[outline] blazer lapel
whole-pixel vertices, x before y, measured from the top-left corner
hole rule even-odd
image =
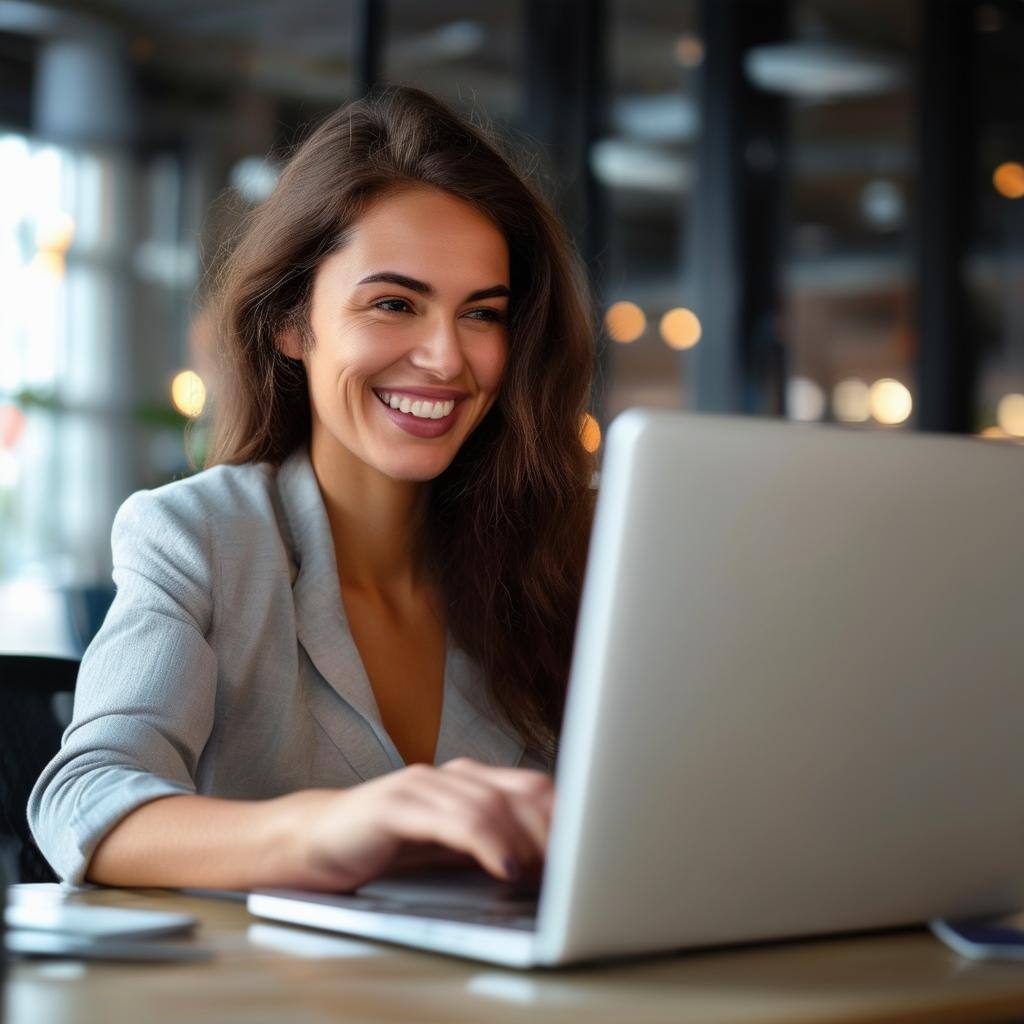
[[[377,743],[347,746],[346,755],[356,757],[352,767],[365,778],[372,778],[402,764],[401,759],[383,726],[373,691],[346,620],[337,573],[336,557],[328,520],[317,480],[305,448],[300,448],[283,462],[278,473],[278,489],[297,567],[293,585],[298,639],[313,664],[329,685],[363,720],[377,738]]]
[[[298,640],[325,681],[362,719],[376,737],[377,743],[355,743],[350,724],[333,732],[339,737],[344,733],[345,754],[361,777],[368,779],[403,765],[403,760],[383,726],[376,700],[346,619],[337,573],[336,556],[325,508],[307,450],[303,446],[283,461],[278,473],[278,490],[297,570],[293,583]],[[516,766],[523,755],[524,743],[491,704],[485,681],[477,664],[449,638],[446,655],[444,699],[435,757],[435,765],[463,755],[496,766]]]
[[[524,750],[523,741],[492,705],[483,675],[479,667],[468,655],[449,640],[443,713],[435,757],[436,765],[461,756],[468,756],[487,764],[510,767],[518,765]]]

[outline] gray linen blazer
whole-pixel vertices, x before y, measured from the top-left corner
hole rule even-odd
[[[136,492],[120,508],[111,531],[116,597],[99,633],[84,655],[76,689],[73,719],[63,737],[61,749],[36,782],[28,806],[29,825],[41,850],[62,880],[79,885],[98,841],[123,817],[143,803],[165,795],[198,793],[236,799],[268,798],[308,787],[347,787],[402,767],[404,762],[384,728],[372,689],[345,619],[330,528],[308,451],[300,449],[277,468],[267,463],[216,467],[152,491]],[[443,703],[435,764],[463,755],[494,765],[551,768],[532,754],[490,701],[480,668],[448,638]]]

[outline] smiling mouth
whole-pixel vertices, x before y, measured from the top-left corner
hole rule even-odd
[[[435,400],[402,393],[383,390],[374,390],[374,394],[384,405],[397,412],[408,415],[417,419],[430,420],[438,420],[449,416],[458,402],[454,399]]]

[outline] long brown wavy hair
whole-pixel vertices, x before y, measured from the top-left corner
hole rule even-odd
[[[311,414],[304,367],[281,353],[274,341],[285,326],[297,326],[308,347],[313,344],[307,321],[313,279],[320,262],[345,244],[348,230],[372,204],[391,191],[416,185],[436,187],[480,209],[500,227],[508,244],[510,260],[509,356],[498,399],[448,467],[431,485],[420,545],[426,565],[442,593],[453,638],[483,669],[496,704],[531,749],[549,758],[556,752],[592,515],[592,458],[580,443],[580,419],[588,403],[593,365],[594,320],[585,274],[561,223],[510,148],[490,129],[469,124],[429,94],[414,88],[389,86],[339,108],[293,154],[270,197],[248,215],[237,242],[214,279],[214,301],[224,362],[206,465],[267,461],[277,464],[311,437]]]

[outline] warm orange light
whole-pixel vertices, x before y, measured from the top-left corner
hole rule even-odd
[[[1002,397],[997,406],[997,421],[1000,428],[1005,434],[1018,438],[1024,438],[1024,395],[1017,393],[1011,393]]]
[[[196,418],[201,414],[205,404],[206,394],[205,386],[198,374],[190,370],[186,370],[177,374],[172,381],[171,390],[172,401],[175,407],[181,414],[190,418]]]
[[[14,450],[26,426],[26,417],[20,408],[12,404],[0,405],[0,449]]]
[[[664,341],[671,347],[678,350],[683,350],[691,348],[700,340],[702,329],[698,317],[689,309],[678,307],[667,311],[660,320],[659,330]]]
[[[692,33],[684,33],[677,38],[675,46],[675,54],[676,60],[683,68],[692,69],[700,66],[704,58],[704,45],[702,39]]]
[[[601,445],[601,429],[596,419],[591,414],[587,413],[581,418],[580,429],[580,435],[581,441],[585,449],[591,453],[595,453]]]
[[[58,212],[45,217],[37,224],[35,241],[37,249],[63,254],[70,248],[74,235],[74,221],[68,213]]]
[[[65,259],[62,252],[50,249],[39,249],[29,262],[28,269],[34,273],[47,277],[58,279],[63,277],[65,270]]]
[[[904,422],[910,415],[913,405],[911,393],[904,385],[895,379],[884,378],[874,382],[869,391],[869,405],[872,416],[879,422],[888,425],[895,425]]]
[[[613,304],[605,314],[605,326],[610,336],[617,342],[628,343],[635,341],[643,334],[646,327],[646,318],[641,308],[632,302],[622,301]]]
[[[1018,199],[1024,197],[1024,166],[1017,162],[1004,162],[995,169],[992,179],[995,188],[1003,196],[1010,199]]]

